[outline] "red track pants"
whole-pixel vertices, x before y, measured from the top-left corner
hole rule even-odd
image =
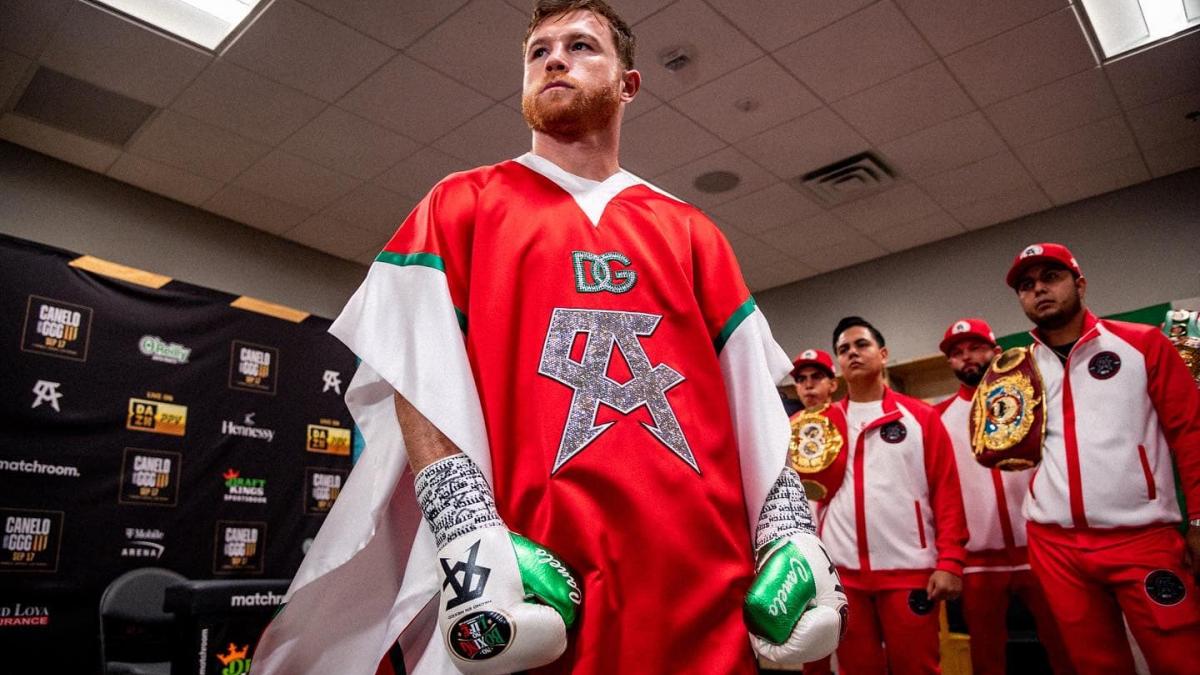
[[[1006,620],[1011,595],[1017,595],[1035,618],[1039,640],[1045,648],[1054,672],[1059,675],[1074,675],[1047,602],[1030,570],[974,572],[964,575],[962,600],[963,612],[970,637],[970,650],[973,675],[1004,675],[1006,671],[1006,646],[1008,635]]]
[[[1044,591],[1075,670],[1088,675],[1127,675],[1136,671],[1121,619],[1123,612],[1133,634],[1145,656],[1151,672],[1157,675],[1186,675],[1198,672],[1197,658],[1200,653],[1200,599],[1192,573],[1183,566],[1185,544],[1179,532],[1170,526],[1153,526],[1137,530],[1110,531],[1062,528],[1028,523],[1028,548],[1031,567]]]
[[[847,632],[837,651],[840,671],[843,675],[935,675],[940,673],[939,624],[939,606],[935,603],[910,602],[914,589],[868,591],[846,587],[846,592],[849,608],[849,616]],[[920,589],[920,597],[924,599],[924,589]]]

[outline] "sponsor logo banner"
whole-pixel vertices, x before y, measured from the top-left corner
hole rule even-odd
[[[157,336],[151,335],[143,335],[139,341],[139,350],[144,356],[148,356],[154,361],[176,365],[182,365],[187,364],[192,350],[178,343],[170,343]]]
[[[282,605],[284,601],[285,594],[277,594],[270,591],[235,595],[230,596],[230,608],[257,607],[272,607]]]
[[[122,475],[118,502],[124,504],[172,506],[177,505],[181,458],[180,452],[141,449],[127,447],[124,451],[122,463]]]
[[[120,557],[124,558],[147,559],[160,559],[164,553],[165,547],[162,542],[165,538],[165,533],[161,530],[150,528],[143,528],[129,527],[124,529],[125,541],[121,550]]]
[[[262,522],[218,521],[216,525],[213,573],[220,574],[241,572],[262,573],[267,525]]]
[[[92,308],[30,294],[28,299],[21,347],[23,351],[80,361],[86,361],[90,337]]]
[[[227,650],[223,653],[219,651],[215,654],[216,659],[219,661],[222,667],[221,675],[243,675],[248,673],[251,665],[252,659],[247,656],[249,648],[249,643],[239,648],[233,643],[229,643]]]
[[[18,603],[0,605],[0,628],[13,627],[48,626],[50,622],[50,612],[48,606],[26,605]]]
[[[279,366],[279,350],[273,347],[254,344],[234,339],[231,344],[231,360],[229,380],[229,386],[234,389],[275,395]]]
[[[150,391],[147,398],[130,398],[126,428],[132,430],[177,436],[186,435],[187,407],[172,403],[173,398],[169,395],[156,394]]]
[[[304,513],[311,515],[322,515],[328,513],[337,498],[348,477],[348,472],[320,467],[306,467],[304,505]]]
[[[62,531],[65,519],[64,511],[0,508],[0,522],[3,528],[0,543],[0,571],[36,571],[55,572],[57,568]]]
[[[241,423],[230,420],[222,420],[221,433],[228,436],[234,436],[267,441],[269,443],[273,441],[275,430],[263,427],[258,427],[254,418],[257,413],[252,412],[244,415]]]
[[[80,478],[80,473],[78,467],[74,466],[42,463],[36,460],[0,460],[0,470],[22,473],[75,478]]]
[[[319,424],[307,424],[307,439],[306,450],[310,452],[343,456],[350,456],[352,439],[350,429],[340,427],[340,421],[322,418]]]
[[[245,503],[266,504],[267,498],[265,493],[266,479],[244,477],[238,469],[228,468],[223,475],[225,488],[224,501]]]
[[[43,380],[38,380],[32,390],[35,397],[30,409],[35,409],[44,404],[48,404],[56,412],[61,412],[60,399],[65,395],[58,390],[62,383]]]

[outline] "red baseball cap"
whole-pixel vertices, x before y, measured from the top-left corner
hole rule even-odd
[[[807,366],[813,366],[821,369],[827,372],[831,378],[835,376],[833,360],[832,356],[826,351],[818,349],[808,349],[804,351],[793,360],[793,368],[791,372],[793,377],[799,368]]]
[[[1025,269],[1033,264],[1050,262],[1059,264],[1065,267],[1078,277],[1084,276],[1075,258],[1066,246],[1056,243],[1045,242],[1027,246],[1015,257],[1006,277],[1006,284],[1015,289],[1018,278]]]
[[[955,343],[966,338],[975,338],[996,346],[996,339],[994,333],[986,321],[978,318],[963,318],[950,325],[946,330],[944,336],[939,345],[939,349],[945,354],[949,355],[949,348]]]

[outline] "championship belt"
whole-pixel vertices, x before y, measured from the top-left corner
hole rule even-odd
[[[1024,470],[1035,466],[1041,461],[1046,422],[1046,416],[1043,386],[1040,374],[1028,348],[1012,348],[999,355],[985,374],[975,393],[970,418],[970,434],[972,449],[977,461],[985,467],[1011,471]]]
[[[791,431],[788,456],[790,465],[799,475],[808,497],[817,501],[827,501],[841,485],[845,474],[846,453],[841,452],[845,444],[844,437],[830,414],[840,413],[840,409],[826,407],[815,411],[801,411],[790,419]]]
[[[1200,386],[1200,319],[1197,311],[1190,311],[1182,310],[1168,310],[1166,314],[1166,320],[1163,325],[1163,330],[1183,359],[1198,386]]]

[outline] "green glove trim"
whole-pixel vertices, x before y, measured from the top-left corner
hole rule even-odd
[[[572,627],[576,621],[582,597],[582,590],[574,572],[555,555],[542,546],[518,534],[509,532],[516,556],[527,600],[534,600],[552,608],[559,613],[568,629]]]
[[[768,551],[764,562],[747,595],[744,607],[745,618],[749,631],[774,644],[783,644],[788,639],[801,616],[815,600],[816,586],[811,567],[797,546],[790,541],[784,540],[781,544]]]

